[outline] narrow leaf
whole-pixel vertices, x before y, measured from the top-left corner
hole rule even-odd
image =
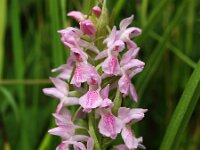
[[[160,148],[160,150],[164,150],[173,149],[177,148],[179,144],[183,133],[188,123],[194,109],[200,96],[200,59],[199,61],[189,80],[183,93],[176,108],[168,127],[161,145]]]

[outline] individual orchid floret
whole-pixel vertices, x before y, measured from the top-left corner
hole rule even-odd
[[[59,113],[57,113],[53,114],[56,120],[56,125],[59,126],[48,131],[51,134],[59,136],[62,138],[62,143],[56,148],[59,150],[64,150],[69,148],[69,145],[74,145],[74,147],[76,147],[80,148],[84,150],[86,149],[84,144],[80,143],[83,141],[88,141],[87,147],[90,148],[87,150],[91,150],[93,147],[93,139],[85,135],[76,135],[75,133],[75,129],[77,128],[74,124],[71,119],[71,116],[69,112],[65,109],[61,109]]]
[[[98,6],[94,6],[92,9],[93,14],[97,17],[99,17],[101,15],[101,11],[102,11],[100,7]]]
[[[123,128],[122,131],[121,136],[122,134],[122,138],[124,141],[126,146],[129,150],[133,150],[139,148],[145,149],[145,147],[141,144],[143,140],[142,137],[136,138],[134,134],[132,132],[131,128]]]
[[[59,113],[53,114],[56,120],[56,124],[58,127],[51,129],[48,131],[50,134],[56,135],[61,137],[63,141],[64,140],[67,140],[71,138],[73,135],[74,137],[75,131],[75,126],[71,120],[71,116],[69,112],[65,109],[61,109]]]
[[[83,143],[75,141],[64,141],[58,146],[56,150],[68,150],[70,145],[73,145],[74,150],[93,150],[94,142],[95,141],[91,138],[88,138],[87,142],[87,146],[86,147]]]
[[[85,19],[84,15],[79,11],[72,11],[68,13],[67,16],[71,17],[77,21],[78,22],[84,21]]]
[[[112,76],[113,75],[118,76],[116,75],[120,75],[121,71],[120,66],[118,60],[119,59],[115,56],[109,56],[109,57],[105,59],[105,60],[102,64],[102,69],[104,72],[104,73]]]
[[[86,94],[81,97],[80,96],[79,103],[82,107],[83,107],[85,112],[89,112],[93,109],[99,107],[102,103],[103,100],[100,95],[99,90],[94,90],[96,91],[89,90]]]
[[[107,137],[109,137],[113,139],[115,139],[116,138],[118,133],[120,133],[123,126],[123,124],[121,120],[112,114],[110,110],[105,110],[101,112],[101,118],[99,122],[98,129],[99,127],[99,132],[103,135]]]
[[[124,94],[124,97],[128,95],[130,95],[135,102],[139,101],[138,100],[138,96],[135,89],[134,85],[132,84],[130,78],[126,75],[124,75],[119,79],[118,84],[120,92]]]
[[[58,113],[62,107],[65,106],[77,105],[78,103],[78,98],[76,97],[69,97],[68,94],[69,91],[68,86],[65,82],[58,78],[50,78],[50,79],[53,83],[56,86],[54,87],[48,88],[44,88],[43,91],[46,95],[56,98],[60,100],[60,102],[57,108]]]
[[[123,123],[124,124],[121,135],[122,135],[122,139],[124,140],[125,144],[128,148],[129,149],[135,149],[139,147],[141,148],[145,148],[144,146],[139,143],[142,142],[142,138],[139,138],[137,139],[132,132],[131,128],[131,124],[133,124],[143,119],[144,117],[144,113],[148,110],[146,109],[132,109],[124,107],[120,107],[118,113],[118,117]]]
[[[120,29],[118,33],[120,35],[120,39],[122,39],[125,43],[127,39],[130,39],[141,34],[141,29],[134,27],[127,28],[131,23],[133,20],[133,15],[125,19],[123,19],[120,23]]]
[[[118,111],[118,118],[120,118],[124,124],[133,123],[135,123],[143,119],[144,117],[144,113],[147,112],[147,109],[143,109],[135,108],[132,109],[124,107],[120,107]]]
[[[72,78],[71,84],[73,84],[77,86],[78,87],[82,86],[81,85],[81,83],[88,82],[88,84],[94,87],[98,87],[101,82],[101,79],[95,68],[89,64],[81,63],[79,64],[81,65],[79,65],[75,68],[74,75]]]
[[[80,24],[80,28],[83,33],[90,36],[95,37],[96,33],[96,28],[92,21],[90,20],[86,20],[82,21],[78,24]]]

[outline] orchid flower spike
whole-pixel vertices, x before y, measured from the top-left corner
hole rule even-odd
[[[125,97],[129,95],[134,102],[138,102],[138,98],[136,90],[131,80],[133,77],[144,69],[145,63],[137,58],[140,49],[132,39],[141,34],[141,29],[134,27],[129,27],[133,20],[133,15],[121,21],[119,27],[114,26],[109,34],[102,36],[98,33],[107,33],[106,28],[102,28],[101,25],[106,25],[103,18],[105,14],[105,5],[94,6],[91,11],[91,14],[86,15],[78,11],[70,11],[67,15],[77,21],[80,27],[68,27],[58,31],[61,37],[61,41],[65,47],[69,50],[69,57],[66,63],[52,70],[52,72],[58,72],[57,76],[50,79],[54,86],[43,89],[44,94],[59,100],[57,108],[53,115],[56,123],[56,127],[47,131],[51,134],[61,137],[61,143],[57,146],[56,150],[67,150],[73,148],[76,150],[91,150],[95,149],[99,150],[106,145],[103,143],[104,139],[98,140],[102,138],[110,139],[110,141],[114,141],[118,136],[122,136],[123,142],[113,146],[117,150],[133,150],[139,148],[145,148],[142,144],[142,137],[136,138],[132,127],[137,122],[142,120],[147,109],[137,108],[132,108],[124,107],[124,103]]]

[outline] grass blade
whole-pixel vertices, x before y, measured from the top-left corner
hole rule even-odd
[[[0,3],[0,11],[1,9],[0,18],[1,22],[0,23],[0,80],[2,77],[3,65],[4,55],[3,57],[4,53],[4,38],[5,30],[6,20],[6,16],[7,4],[6,6],[7,1],[5,0],[1,0]]]
[[[16,0],[12,0],[11,3],[11,17],[12,41],[14,59],[14,63],[15,77],[18,79],[23,79],[24,75],[25,68],[24,57],[23,47],[22,42],[21,29],[20,24],[21,26],[20,19],[20,5],[18,1]],[[21,133],[21,138],[20,142],[22,150],[23,149],[30,149],[29,146],[29,142],[27,134],[27,128],[26,115],[25,96],[25,89],[23,85],[19,85],[17,88],[18,97],[20,101],[20,106],[19,104],[20,111],[20,115]]]
[[[194,109],[200,96],[200,59],[197,65],[197,66],[191,76],[181,97],[179,102],[177,106],[170,122],[163,140],[161,145],[160,150],[164,150],[173,149],[177,148],[180,142],[182,134],[186,127]]]
[[[64,60],[63,54],[63,50],[60,40],[59,33],[58,35],[57,30],[61,29],[62,27],[60,22],[59,13],[59,6],[58,2],[60,2],[55,0],[50,0],[49,3],[50,10],[49,13],[50,13],[51,25],[52,45],[52,51],[54,67],[58,67],[59,65],[63,64]]]
[[[6,99],[8,103],[11,107],[13,109],[16,120],[19,121],[19,110],[14,98],[13,97],[11,93],[5,88],[1,86],[0,87],[0,91],[5,98],[5,101]]]

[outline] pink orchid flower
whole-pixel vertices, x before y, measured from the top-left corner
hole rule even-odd
[[[134,101],[137,102],[138,98],[134,85],[131,82],[131,78],[135,75],[143,70],[145,63],[137,59],[135,59],[139,51],[139,48],[136,49],[132,48],[131,48],[124,54],[120,62],[121,69],[123,74],[121,78],[119,79],[118,83],[120,92],[122,92],[126,97],[129,93],[130,94]]]
[[[96,91],[90,90],[89,90],[86,94],[79,98],[79,104],[83,107],[85,112],[89,112],[93,109],[99,107],[101,105],[103,100],[100,95],[99,90],[94,90]]]
[[[59,136],[63,139],[62,143],[56,148],[60,150],[68,149],[69,145],[71,145],[71,144],[78,148],[79,146],[82,150],[86,150],[85,146],[79,141],[87,141],[88,139],[88,142],[90,145],[88,150],[92,148],[93,146],[93,139],[89,138],[88,136],[82,135],[76,135],[75,133],[75,129],[77,128],[74,124],[71,119],[71,116],[69,112],[65,109],[61,109],[61,111],[59,113],[53,114],[56,120],[56,125],[59,126],[48,131],[50,134]]]
[[[127,42],[127,43],[130,47],[131,44],[134,45],[136,44],[132,41],[130,39],[141,34],[141,29],[134,27],[127,28],[131,23],[133,20],[134,15],[133,17],[133,15],[125,19],[123,19],[120,23],[120,29],[117,34],[122,41]]]
[[[101,118],[99,122],[98,129],[99,127],[99,132],[103,135],[107,137],[109,137],[113,139],[115,139],[116,138],[118,133],[120,133],[123,126],[123,124],[121,120],[117,117],[112,114],[110,109],[108,110],[103,110],[100,112]]]
[[[121,71],[120,66],[118,60],[119,59],[115,56],[109,56],[109,57],[105,59],[105,60],[102,64],[102,69],[104,72],[104,73],[112,76],[113,75],[118,76],[116,75],[120,75]]]
[[[101,79],[95,68],[96,67],[91,66],[90,64],[80,63],[75,69],[74,75],[72,79],[71,84],[73,84],[77,86],[78,87],[82,86],[81,85],[81,83],[87,82],[90,85],[94,87],[98,87],[101,82]]]
[[[141,144],[139,144],[143,141],[142,137],[136,138],[134,134],[132,132],[131,128],[124,128],[123,127],[122,132],[121,134],[126,146],[129,150],[132,149],[134,149],[132,150],[139,148],[137,147],[144,149],[146,148]]]
[[[127,96],[129,93],[130,95],[136,103],[138,100],[138,96],[134,86],[131,82],[130,78],[126,75],[124,75],[119,79],[118,84],[120,92],[124,94],[124,96]]]
[[[135,138],[134,134],[133,134],[130,125],[131,127],[131,124],[135,123],[143,119],[144,117],[144,113],[148,110],[146,109],[132,109],[124,107],[120,107],[118,111],[118,118],[122,121],[124,125],[121,134],[126,146],[129,148],[127,149],[136,149],[137,147],[144,148],[145,148],[144,146],[139,143],[142,142],[142,138]]]
[[[58,150],[69,150],[69,146],[72,145],[73,145],[74,150],[93,150],[94,142],[92,138],[88,138],[87,143],[87,147],[82,143],[81,142],[73,141],[64,141],[55,149]]]
[[[69,97],[68,94],[68,86],[65,82],[58,78],[50,78],[50,79],[53,83],[56,86],[54,87],[48,88],[44,88],[43,91],[46,95],[56,98],[60,100],[60,102],[57,108],[57,112],[59,112],[63,106],[67,106],[76,105],[78,104],[78,98],[76,97]]]
[[[102,9],[101,11],[101,8],[98,6],[94,6],[92,9],[93,14],[97,17],[100,17]]]
[[[83,33],[90,36],[95,37],[96,33],[96,28],[92,21],[90,20],[86,20],[82,21],[78,24],[80,24],[80,28]]]

